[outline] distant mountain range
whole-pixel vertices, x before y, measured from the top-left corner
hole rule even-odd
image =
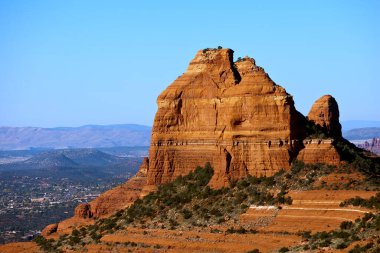
[[[69,149],[67,150],[54,150],[38,154],[27,160],[19,163],[23,165],[43,167],[75,167],[84,165],[87,166],[105,166],[124,162],[127,159],[104,153],[95,149]]]
[[[92,148],[107,147],[130,146],[149,146],[151,130],[151,127],[147,126],[131,124],[125,124],[121,125],[107,125],[103,126],[99,125],[89,125],[78,127],[38,128],[40,127],[0,127],[0,150],[16,150],[39,149],[53,149],[76,148]]]
[[[342,127],[342,131],[345,132],[346,132],[353,129],[361,128],[365,128],[380,127],[380,121],[376,121],[356,120],[350,120],[348,121],[341,121]]]
[[[370,127],[366,128],[362,128],[352,129],[344,133],[344,137],[349,140],[368,140],[374,138],[380,138],[380,127]]]
[[[87,125],[79,127],[63,127],[51,128],[29,127],[0,127],[0,150],[18,150],[58,149],[97,148],[129,147],[142,146],[149,146],[150,142],[151,127],[142,125],[130,124],[121,124],[117,125]],[[346,139],[351,140],[359,140],[370,139],[376,137],[380,137],[380,121],[372,121],[354,120],[352,121],[342,121],[343,134]]]
[[[69,149],[67,150],[52,150],[38,153],[26,160],[0,164],[0,176],[11,175],[24,175],[44,177],[50,176],[56,179],[63,178],[70,178],[74,180],[87,180],[97,178],[105,178],[115,176],[124,176],[131,175],[136,172],[142,158],[134,156],[128,157],[121,157],[105,153],[95,149]],[[11,154],[3,154],[4,151],[0,151],[0,156],[7,156]]]

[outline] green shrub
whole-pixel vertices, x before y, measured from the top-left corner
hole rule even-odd
[[[191,211],[187,209],[183,209],[182,212],[182,216],[183,214],[184,219],[188,219],[192,217],[192,215],[193,215]]]
[[[249,208],[249,206],[245,204],[241,204],[240,208],[243,210],[245,210]]]
[[[82,241],[81,240],[78,236],[77,236],[70,236],[70,242],[72,242],[73,244],[77,244]]]
[[[351,229],[352,228],[354,224],[350,221],[344,221],[340,224],[340,228],[343,230]]]
[[[219,217],[223,215],[223,214],[220,210],[216,208],[212,208],[210,211],[210,214],[214,216]]]
[[[304,170],[305,164],[303,161],[294,160],[296,161],[293,161],[291,169],[291,173],[294,175],[299,173],[303,168]]]
[[[328,247],[331,243],[331,239],[328,238],[324,240],[318,245],[321,247]]]
[[[289,250],[289,248],[285,247],[283,247],[279,249],[279,252],[284,253],[284,252],[288,252]]]
[[[347,248],[348,244],[344,242],[340,243],[336,246],[336,249],[343,249]]]
[[[249,231],[245,229],[245,228],[241,226],[240,228],[236,229],[234,227],[230,227],[230,228],[226,230],[226,233],[232,234],[235,233],[242,234],[246,234],[248,231],[249,233]],[[252,230],[253,232],[256,230]]]
[[[323,240],[324,240],[330,237],[330,234],[328,232],[324,231],[320,232],[319,231],[316,235],[317,238]]]
[[[351,235],[352,234],[344,231],[335,231],[333,232],[332,233],[332,237],[337,238],[348,239]]]
[[[61,250],[58,250],[57,245],[53,245],[54,241],[55,240],[51,239],[48,240],[41,236],[37,236],[34,240],[34,241],[43,251],[50,252],[61,252]]]
[[[311,231],[306,231],[301,234],[301,235],[303,239],[310,239],[311,237]]]
[[[259,249],[254,249],[247,252],[248,253],[260,253]]]
[[[366,252],[370,249],[374,247],[374,244],[371,242],[365,245],[361,247],[361,246],[357,244],[354,248],[349,251],[349,253],[357,253]]]
[[[379,192],[374,196],[373,196],[368,199],[364,199],[360,197],[357,196],[357,197],[345,200],[341,203],[340,202],[340,206],[346,206],[348,205],[359,206],[371,209],[380,209],[380,192]]]
[[[73,236],[79,236],[80,234],[80,232],[76,229],[74,229],[71,234]]]

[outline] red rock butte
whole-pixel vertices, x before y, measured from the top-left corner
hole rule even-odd
[[[273,82],[263,68],[256,65],[253,59],[246,57],[233,63],[233,51],[229,49],[205,49],[199,51],[191,62],[186,72],[165,89],[157,99],[158,108],[153,125],[149,157],[144,159],[138,173],[127,182],[104,193],[89,203],[79,205],[75,210],[75,216],[58,224],[49,225],[43,232],[44,236],[52,233],[65,234],[67,230],[94,218],[107,217],[119,210],[127,207],[140,197],[156,189],[158,185],[174,180],[177,176],[184,175],[210,161],[214,171],[210,184],[214,188],[228,186],[230,182],[250,175],[259,176],[270,176],[282,169],[289,169],[293,161],[300,160],[306,163],[323,163],[338,165],[342,159],[334,145],[334,139],[342,139],[338,105],[334,98],[328,95],[322,97],[313,105],[307,119],[295,109],[293,98],[282,87]],[[325,130],[327,135],[322,138],[308,136],[307,125],[314,124]]]
[[[297,159],[312,163],[319,162],[337,165],[340,161],[340,157],[333,144],[335,138],[341,138],[338,106],[334,98],[328,95],[318,100],[309,113],[309,119],[327,130],[331,139],[306,139],[306,118],[296,110],[292,96],[282,87],[273,82],[263,68],[256,65],[253,59],[246,57],[233,63],[233,51],[229,49],[205,49],[199,51],[188,67],[186,72],[179,77],[160,94],[157,100],[158,109],[155,117],[152,131],[147,178],[147,186],[153,186],[172,181],[177,176],[187,174],[198,166],[210,162],[215,172],[210,184],[215,187],[227,186],[230,181],[246,177],[248,174],[258,176],[270,176],[282,169],[289,169],[292,161]]]

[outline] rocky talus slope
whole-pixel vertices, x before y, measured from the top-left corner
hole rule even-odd
[[[227,252],[364,252],[375,253],[380,249],[379,231],[380,227],[379,203],[380,195],[376,181],[367,179],[357,173],[355,168],[342,166],[338,167],[322,164],[312,164],[308,165],[297,161],[288,172],[283,170],[270,177],[259,177],[249,176],[234,183],[227,188],[213,189],[207,186],[214,172],[208,163],[204,168],[199,167],[187,175],[178,177],[174,181],[161,185],[156,192],[151,193],[136,201],[130,206],[105,219],[98,219],[90,225],[78,227],[68,234],[57,237],[53,235],[45,238],[39,237],[36,241],[42,249],[60,252]],[[334,177],[350,177],[350,181],[344,184],[335,182]],[[359,247],[373,250],[357,251],[350,251]]]

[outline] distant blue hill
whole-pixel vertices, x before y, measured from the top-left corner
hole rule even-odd
[[[348,121],[343,121],[341,122],[342,126],[342,131],[345,132],[346,132],[353,129],[362,128],[367,128],[380,127],[380,121],[374,121],[356,120],[352,120]]]
[[[352,129],[344,133],[343,135],[346,139],[351,140],[366,140],[374,138],[380,138],[380,127],[369,127],[367,128],[362,128]]]
[[[28,127],[0,127],[0,150],[14,150],[37,149],[52,149],[75,148],[93,148],[108,147],[131,146],[149,146],[150,141],[151,127],[147,126],[132,124],[121,124],[117,125],[87,125],[79,127],[64,127],[50,128]]]
[[[141,163],[142,158],[137,156],[129,157],[121,157],[106,153],[96,149],[89,149],[81,148],[79,149],[61,149],[45,151],[41,151],[28,158],[31,153],[27,154],[26,160],[21,161],[17,161],[0,164],[0,178],[11,178],[15,176],[44,177],[48,177],[54,180],[60,180],[63,178],[68,178],[71,180],[89,182],[96,180],[100,180],[113,177],[117,178],[124,177],[128,177],[132,175],[137,171],[138,167]],[[0,151],[0,157],[12,157],[12,154],[18,156],[25,154],[25,151],[14,151]],[[129,147],[133,150],[135,149],[140,150],[141,148]],[[120,149],[118,148],[101,148],[104,149]],[[121,152],[127,148],[123,147]]]

